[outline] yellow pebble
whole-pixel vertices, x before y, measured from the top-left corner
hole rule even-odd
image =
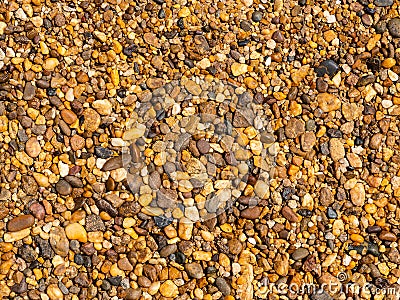
[[[364,239],[361,235],[357,234],[351,234],[350,239],[355,242],[357,243],[361,243],[360,244],[364,242]]]

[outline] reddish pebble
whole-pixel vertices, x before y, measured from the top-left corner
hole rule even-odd
[[[45,210],[43,206],[40,203],[36,202],[32,204],[31,204],[29,208],[29,209],[33,216],[39,220],[45,219],[44,218],[45,214]]]

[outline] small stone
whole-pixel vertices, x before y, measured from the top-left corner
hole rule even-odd
[[[32,214],[33,216],[39,220],[40,220],[44,219],[45,213],[45,211],[44,206],[37,202],[33,202],[29,207],[29,210]]]
[[[68,224],[65,229],[65,232],[68,239],[73,240],[78,240],[78,241],[83,243],[87,242],[87,233],[85,229],[81,224],[77,223],[71,223],[73,224]]]
[[[185,87],[189,93],[196,96],[200,95],[202,91],[200,86],[198,84],[191,80],[189,80],[185,82]]]
[[[85,146],[85,139],[82,137],[78,135],[75,135],[71,137],[70,142],[71,147],[73,151],[75,151],[83,149]]]
[[[65,196],[70,195],[72,191],[72,188],[70,184],[65,180],[62,179],[58,181],[56,185],[56,189],[59,194]]]
[[[217,277],[215,281],[215,284],[221,293],[225,296],[227,296],[231,294],[231,288],[227,281],[223,278],[221,277]]]
[[[391,68],[396,65],[396,60],[393,58],[386,58],[386,59],[382,61],[382,67],[387,68],[387,69]]]
[[[72,111],[67,109],[63,109],[60,114],[64,121],[68,124],[74,124],[72,123],[76,122],[77,118],[76,114]]]
[[[63,14],[61,13],[57,14],[54,18],[54,24],[59,27],[61,27],[65,25],[66,24],[66,20]]]
[[[179,222],[178,233],[179,237],[184,240],[190,240],[191,236],[192,238],[193,225],[192,221],[186,218],[181,218]]]
[[[35,96],[36,92],[36,87],[29,82],[27,82],[25,86],[23,95],[23,99],[28,101],[32,100]]]
[[[113,107],[110,101],[106,100],[97,100],[92,103],[92,107],[101,115],[110,115],[112,112],[112,107]]]
[[[231,66],[232,74],[234,76],[239,76],[246,73],[248,69],[248,66],[246,64],[242,64],[234,62]]]
[[[93,132],[97,130],[100,124],[101,120],[100,116],[94,109],[88,108],[84,110],[83,115],[84,119],[83,126],[84,130],[89,132]]]
[[[258,11],[254,11],[252,15],[252,20],[255,22],[260,22],[262,20],[263,16],[262,12]]]
[[[64,299],[64,296],[62,292],[58,286],[57,284],[50,284],[47,288],[47,296],[48,296],[50,300],[57,300]]]
[[[392,36],[396,38],[400,37],[400,18],[394,18],[390,20],[389,20],[387,24],[387,29],[388,27],[389,32]]]
[[[358,183],[350,190],[350,194],[352,203],[356,206],[363,206],[365,202],[365,191],[364,186],[362,183]]]
[[[301,134],[305,132],[305,125],[304,121],[296,118],[291,118],[285,127],[285,135],[289,138],[293,139],[298,137]]]
[[[24,175],[22,178],[21,182],[22,184],[22,189],[27,195],[31,195],[32,196],[36,194],[38,190],[38,185],[34,178],[31,176]],[[11,199],[11,194],[10,197]]]
[[[3,237],[4,241],[10,243],[21,240],[29,235],[30,235],[30,229],[28,228],[18,231],[5,233]]]
[[[31,137],[26,143],[25,148],[26,153],[31,157],[33,158],[37,157],[40,153],[41,151],[41,147],[38,141],[35,137]]]
[[[13,232],[18,231],[31,227],[34,223],[35,221],[33,216],[31,215],[21,215],[10,220],[7,224],[7,230]]]
[[[294,223],[299,222],[299,218],[295,212],[289,207],[288,206],[284,206],[281,211],[282,214],[284,218],[285,218],[290,222]]]
[[[44,61],[43,68],[48,71],[52,71],[58,66],[59,62],[57,58],[48,58]]]
[[[104,43],[105,42],[107,41],[107,36],[103,32],[95,30],[94,32],[93,32],[96,38],[100,40],[100,41]]]
[[[68,255],[69,247],[69,242],[65,233],[64,229],[60,227],[53,227],[50,232],[50,236],[49,241],[50,239],[50,244],[52,248],[56,254],[62,256],[60,257],[64,257]]]
[[[375,134],[371,137],[369,145],[371,149],[377,150],[382,144],[382,139],[385,137],[382,134],[378,133],[376,134]]]
[[[241,217],[252,220],[256,219],[260,216],[262,209],[262,208],[258,206],[253,206],[255,207],[247,208],[241,211]]]
[[[379,239],[387,241],[393,242],[397,241],[397,238],[395,234],[391,232],[387,231],[382,231],[379,235]]]
[[[159,290],[160,290],[161,295],[165,297],[172,298],[176,297],[179,293],[178,287],[176,286],[172,280],[166,280],[166,281],[162,283]]]
[[[292,254],[292,256],[293,260],[297,261],[301,260],[309,255],[309,253],[308,249],[302,248],[298,248],[300,249],[296,249]]]
[[[336,219],[338,216],[337,212],[336,212],[333,208],[329,207],[327,209],[327,217],[330,219]]]
[[[204,274],[202,266],[198,263],[196,262],[191,263],[185,264],[185,270],[191,278],[200,279],[204,277]]]
[[[303,151],[308,152],[312,150],[316,142],[316,137],[314,132],[305,132],[305,133],[301,135],[300,140],[301,146],[303,150]]]
[[[334,111],[340,109],[341,106],[341,102],[335,95],[327,93],[321,93],[317,95],[317,101],[320,108],[325,112],[329,112]]]
[[[345,157],[345,149],[343,144],[340,139],[336,138],[332,138],[329,143],[329,149],[332,160],[337,161]]]

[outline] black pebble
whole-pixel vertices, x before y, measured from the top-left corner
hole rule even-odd
[[[332,208],[330,207],[328,207],[327,212],[327,217],[330,219],[336,219],[338,216],[337,212]]]
[[[95,146],[94,152],[97,157],[104,159],[106,159],[112,156],[113,152],[112,150],[98,146],[96,148]]]
[[[260,12],[258,11],[254,11],[256,12],[253,12],[252,16],[252,20],[255,22],[260,22],[262,20],[263,16],[264,15]]]
[[[121,88],[117,90],[117,95],[121,98],[125,98],[126,96],[126,90],[125,88]]]
[[[52,97],[50,96],[55,96],[56,94],[56,90],[57,89],[53,88],[50,87],[46,89],[46,92],[47,96]]]
[[[169,218],[161,215],[162,216],[155,216],[154,219],[155,225],[160,228],[163,228],[171,224],[173,220],[173,218]]]
[[[115,286],[119,286],[122,280],[122,277],[120,276],[114,276],[116,277],[112,277],[108,278],[108,280],[111,284],[111,285]]]

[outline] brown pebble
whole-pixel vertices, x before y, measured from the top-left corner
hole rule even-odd
[[[12,219],[7,223],[7,227],[8,231],[14,232],[22,230],[30,227],[34,224],[35,220],[33,216],[31,215],[20,215],[22,216],[18,216]]]

